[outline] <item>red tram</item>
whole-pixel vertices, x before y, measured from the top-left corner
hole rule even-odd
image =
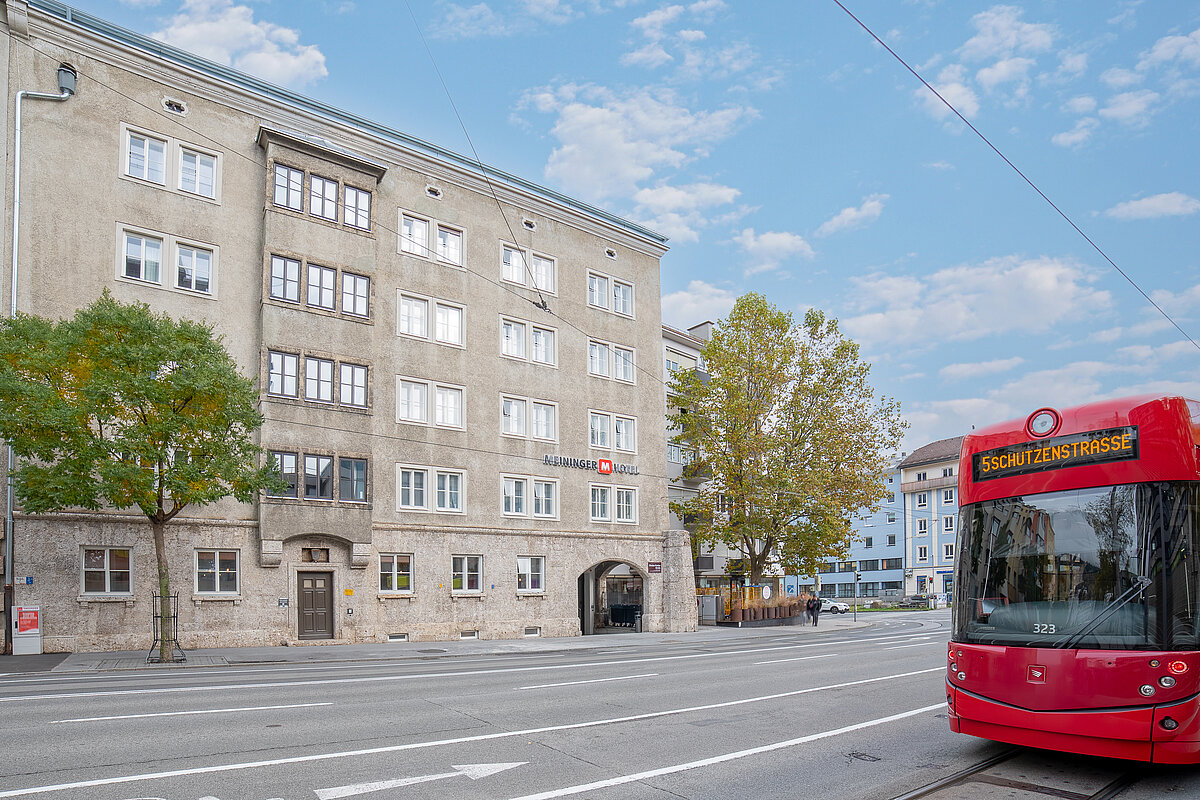
[[[1024,419],[974,431],[964,438],[960,458],[960,518],[954,593],[953,632],[948,654],[947,697],[951,730],[997,741],[1070,752],[1159,763],[1200,763],[1200,403],[1182,398],[1146,396],[1064,409],[1040,409]]]

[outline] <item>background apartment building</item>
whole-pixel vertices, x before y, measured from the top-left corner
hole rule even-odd
[[[479,167],[465,158],[52,3],[7,0],[3,47],[7,109],[19,90],[55,93],[56,70],[65,63],[78,73],[75,95],[60,103],[24,101],[17,305],[21,312],[65,318],[109,289],[116,299],[212,324],[245,373],[262,386],[262,444],[279,462],[288,489],[249,506],[230,501],[188,510],[170,526],[172,585],[180,593],[180,635],[185,647],[319,640],[370,641],[588,634],[603,618],[603,578],[615,568],[640,577],[645,630],[680,630],[695,626],[691,557],[686,532],[669,530],[667,493],[659,271],[666,240],[651,231],[516,177]],[[145,519],[127,512],[26,515],[14,509],[14,548],[17,605],[41,605],[48,651],[148,647],[154,553]]]
[[[900,463],[900,488],[902,493],[907,536],[905,582],[905,594],[943,593],[952,591],[954,561],[959,510],[957,493],[959,457],[962,436],[936,441],[919,448]]]

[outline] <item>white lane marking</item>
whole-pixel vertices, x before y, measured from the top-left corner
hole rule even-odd
[[[514,690],[522,690],[559,687],[575,685],[606,682],[658,676],[658,673],[624,676],[600,679],[585,680],[568,682],[515,687]]]
[[[685,763],[599,781],[517,797],[511,800],[547,800],[630,783],[713,765],[809,743],[814,741],[881,725],[944,708],[944,702],[860,723],[784,741]]]
[[[333,705],[332,701],[312,703],[263,706],[167,712],[80,718],[53,720],[50,724],[86,722],[172,716],[243,712]]]
[[[311,680],[146,688],[12,696],[0,697],[0,703],[35,700],[199,692],[250,689],[316,686],[327,687],[331,685],[453,677],[478,677],[481,673],[475,669],[434,673],[420,673],[409,675],[393,675]],[[678,660],[687,660],[811,648],[835,646],[846,642],[826,642],[812,644],[725,651],[717,653],[698,653],[645,658],[516,667],[488,670],[490,674],[573,669]],[[892,641],[892,639],[858,641]]]
[[[72,789],[123,784],[165,778],[217,773],[300,763],[323,761],[423,749],[441,746],[518,737],[646,720],[696,712],[704,712],[753,703],[771,701],[813,693],[857,686],[944,671],[944,667],[911,671],[889,675],[742,699],[628,716],[513,731],[509,731],[425,742],[420,742],[348,751],[279,758],[254,762],[247,762],[113,777],[0,791],[0,798],[25,796]]]
[[[757,665],[791,662],[793,661],[808,660],[822,658],[836,657],[840,654],[818,654],[820,655],[805,656],[783,659],[754,662]]]
[[[885,650],[891,650],[925,646],[926,647],[933,645],[940,646],[941,643],[937,642],[924,642],[922,643],[895,646],[883,648]]]
[[[514,762],[508,763],[460,765],[451,765],[455,772],[399,779],[379,781],[314,790],[320,800],[335,800],[388,789],[412,785],[448,778],[463,776],[476,780],[523,765],[529,762]]]

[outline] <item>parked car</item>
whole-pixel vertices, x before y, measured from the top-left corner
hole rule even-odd
[[[822,599],[821,611],[831,613],[848,613],[851,607],[846,602],[827,599]]]

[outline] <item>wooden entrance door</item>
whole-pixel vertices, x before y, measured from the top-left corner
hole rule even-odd
[[[333,611],[332,572],[300,572],[298,576],[298,598],[299,602],[298,639],[333,639]]]

